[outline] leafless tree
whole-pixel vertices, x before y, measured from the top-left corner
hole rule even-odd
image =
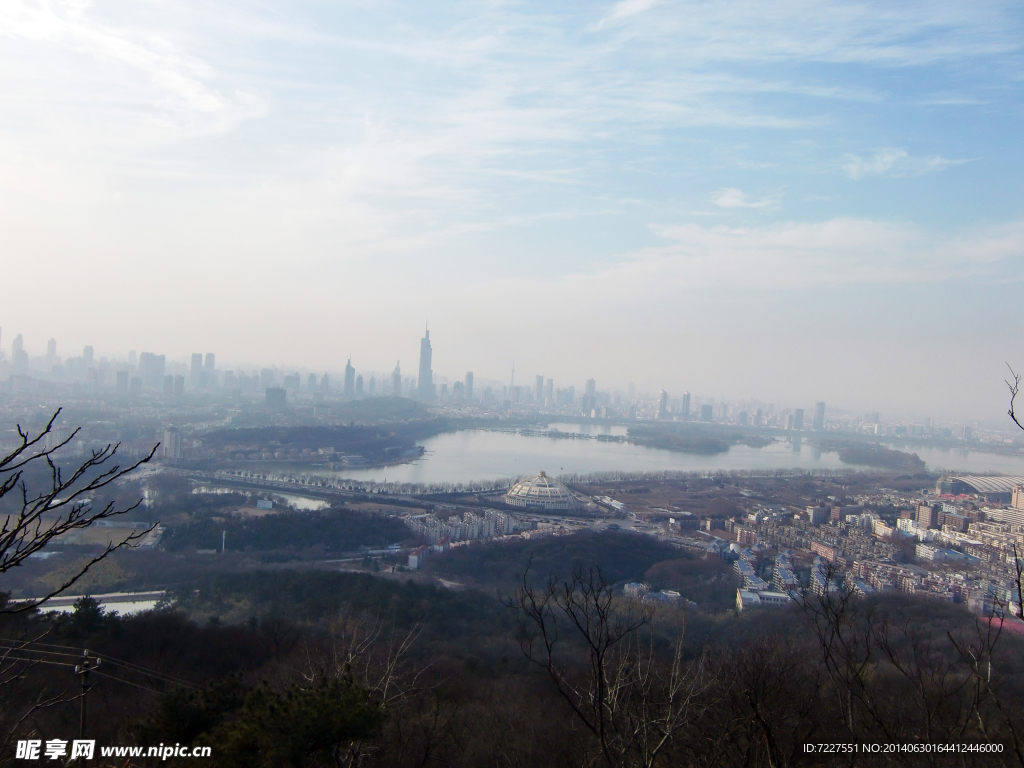
[[[1008,414],[1011,419],[1020,429],[1024,430],[1024,424],[1018,416],[1015,411],[1015,400],[1019,393],[1022,376],[1018,374],[1007,364],[1010,374],[1010,379],[1006,380],[1010,395]]]
[[[686,663],[683,654],[683,632],[680,626],[668,652],[657,651],[652,623],[653,609],[630,600],[617,599],[598,566],[577,566],[568,582],[551,577],[543,589],[530,586],[527,571],[515,593],[503,601],[519,615],[518,645],[528,661],[545,670],[560,696],[566,701],[576,718],[597,740],[601,761],[611,767],[638,765],[648,768],[660,764],[672,743],[694,713],[692,708],[708,683],[702,660]]]
[[[119,505],[115,499],[100,507],[93,506],[92,495],[118,481],[153,458],[159,443],[144,457],[127,465],[117,462],[119,443],[91,449],[85,459],[68,471],[60,467],[58,453],[78,437],[78,428],[62,439],[55,439],[54,426],[61,411],[57,409],[40,432],[33,434],[17,426],[20,444],[0,460],[0,508],[9,510],[0,514],[0,574],[18,566],[62,536],[88,527],[99,521],[127,513],[139,506],[141,499],[127,505]],[[0,612],[10,613],[30,610],[68,589],[92,567],[115,551],[140,539],[153,530],[154,526],[144,531],[134,531],[121,541],[111,542],[79,570],[45,596],[37,599],[0,607]]]
[[[409,659],[410,651],[424,628],[418,623],[405,630],[389,625],[380,617],[372,618],[342,615],[332,624],[327,647],[307,648],[304,678],[310,684],[320,677],[348,677],[367,689],[384,710],[388,712],[391,721],[405,724],[401,712],[408,707],[424,704],[418,699],[429,698],[430,691],[422,688],[420,681],[426,667],[413,668]],[[364,763],[379,747],[373,742],[355,740],[349,744],[341,758],[339,765],[355,767]],[[435,702],[428,718],[428,742],[442,738],[446,713]]]
[[[974,689],[975,707],[973,718],[979,733],[989,741],[1007,739],[1017,765],[1024,766],[1024,711],[1014,695],[1006,692],[1006,677],[1002,672],[999,655],[999,648],[1003,633],[1006,616],[1010,606],[997,604],[997,611],[988,621],[978,621],[976,636],[969,641],[948,634],[950,640],[962,660],[969,668]],[[1019,605],[1024,604],[1024,567],[1015,542],[1013,546],[1014,561],[1013,586]]]

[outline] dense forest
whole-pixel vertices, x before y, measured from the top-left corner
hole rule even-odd
[[[204,578],[178,593],[174,605],[127,618],[106,614],[85,598],[70,615],[3,615],[0,625],[5,648],[21,647],[20,657],[59,660],[87,648],[103,660],[89,696],[87,735],[102,744],[211,744],[207,766],[651,766],[954,765],[933,755],[844,756],[842,760],[804,752],[804,742],[904,743],[999,742],[1000,755],[960,754],[955,765],[1021,765],[1015,737],[1024,722],[1024,642],[1008,632],[998,635],[957,606],[900,595],[868,600],[830,598],[784,609],[712,614],[660,607],[655,611],[615,596],[599,572],[579,560],[573,570],[551,586],[523,584],[500,599],[484,591],[444,589],[362,574],[282,572]],[[0,730],[15,737],[71,738],[77,733],[79,712],[73,670],[58,665],[7,661],[0,683]],[[615,692],[593,693],[595,660]],[[8,741],[0,761],[11,762],[12,742]],[[170,758],[166,765],[190,765],[186,758]],[[131,765],[158,764],[142,757]]]
[[[326,554],[335,554],[365,548],[379,548],[409,539],[412,534],[399,517],[371,516],[342,509],[316,511],[284,512],[258,516],[245,516],[237,514],[207,514],[169,528],[162,545],[169,551],[179,551],[186,548],[218,548],[223,535],[227,551],[273,551],[288,548],[301,549],[316,548]]]
[[[671,423],[665,424],[653,424],[631,425],[628,431],[630,442],[649,447],[694,454],[711,455],[728,452],[732,442],[722,436],[705,431],[690,424]]]
[[[923,472],[927,465],[917,455],[897,450],[889,449],[877,444],[857,444],[838,442],[822,442],[821,448],[826,451],[833,450],[838,452],[841,461],[848,464],[853,464],[914,473]]]

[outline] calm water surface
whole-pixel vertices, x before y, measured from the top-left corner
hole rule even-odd
[[[421,483],[462,483],[533,474],[542,470],[554,475],[568,473],[675,471],[858,468],[841,462],[835,452],[824,453],[806,442],[777,442],[763,448],[735,445],[726,453],[707,456],[679,453],[629,444],[578,439],[558,439],[542,436],[483,430],[465,430],[424,439],[425,456],[414,463],[380,468],[343,470],[332,474],[339,477],[378,482]],[[971,451],[946,451],[912,448],[931,468],[954,469],[966,472],[992,471],[1024,475],[1024,458]],[[553,424],[559,431],[594,434],[626,435],[627,427],[568,424]]]

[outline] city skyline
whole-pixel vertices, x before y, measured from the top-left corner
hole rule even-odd
[[[47,378],[49,372],[37,366],[56,363],[63,370],[58,381],[68,382],[87,375],[87,369],[102,362],[115,373],[118,391],[128,392],[129,382],[126,371],[135,371],[143,385],[177,397],[184,395],[186,378],[190,390],[212,389],[226,372],[265,378],[269,370],[282,379],[269,386],[290,388],[296,391],[329,390],[336,375],[334,392],[349,399],[385,395],[407,397],[429,403],[439,401],[439,382],[445,394],[444,402],[455,396],[468,402],[480,399],[481,389],[474,394],[474,372],[435,374],[432,366],[433,350],[428,329],[420,340],[419,366],[415,377],[401,375],[400,359],[391,372],[354,365],[350,355],[343,367],[310,369],[276,363],[218,364],[216,352],[194,353],[177,358],[146,351],[131,350],[118,356],[96,355],[94,345],[84,345],[82,355],[58,356],[56,338],[48,339],[46,355],[33,355],[19,332],[11,342],[12,356],[8,358],[2,347],[8,338],[0,325],[0,368],[13,375],[29,373]],[[476,375],[496,403],[504,400],[557,407],[577,401],[585,417],[598,406],[597,395],[610,396],[622,403],[653,403],[653,419],[701,421],[726,420],[716,409],[726,406],[733,421],[742,411],[755,427],[754,414],[790,414],[787,429],[804,430],[804,411],[810,412],[810,404],[786,398],[776,401],[751,392],[732,398],[680,388],[654,390],[637,387],[636,382],[601,384],[591,376],[581,383],[575,379],[557,381],[542,374],[526,377],[528,382],[514,386],[514,374],[506,385],[499,376]],[[970,422],[997,431],[1004,427],[1002,415],[992,420],[959,418],[943,414],[889,411],[884,422],[936,424],[934,417],[959,429]],[[862,409],[835,402],[829,408],[838,410],[847,419],[860,413],[867,422],[881,423],[878,409]],[[823,431],[825,401],[815,400],[812,431]],[[513,395],[513,390],[521,392],[524,401]],[[423,383],[423,371],[430,377]]]

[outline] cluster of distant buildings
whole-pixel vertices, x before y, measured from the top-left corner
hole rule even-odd
[[[736,536],[735,542],[717,538],[704,545],[706,556],[733,559],[739,585],[737,608],[786,602],[770,593],[786,594],[791,598],[805,590],[818,594],[846,590],[865,595],[894,590],[966,604],[979,613],[1005,612],[1020,615],[1015,579],[1017,559],[1024,560],[1024,477],[965,476],[940,479],[935,496],[927,499],[887,497],[886,504],[902,508],[894,524],[865,507],[866,498],[859,503],[810,506],[796,513],[786,508],[765,506],[743,518],[725,521],[724,527]],[[763,559],[767,550],[778,550],[769,579]],[[803,579],[796,558],[812,562]],[[970,496],[949,494],[949,490],[971,491]]]
[[[485,509],[479,514],[465,512],[445,517],[439,517],[435,514],[427,514],[412,516],[404,520],[409,528],[420,537],[433,545],[445,541],[449,543],[482,539],[489,539],[513,534],[522,527],[520,521],[509,513],[491,509]]]
[[[755,401],[733,404],[693,396],[688,392],[673,398],[663,389],[657,396],[639,395],[631,383],[626,391],[600,391],[594,378],[587,379],[582,389],[572,386],[557,388],[553,379],[537,374],[530,384],[517,384],[514,367],[508,384],[476,386],[472,371],[458,381],[438,380],[433,368],[433,350],[429,329],[420,340],[419,362],[414,376],[404,375],[399,360],[390,374],[357,371],[350,357],[334,382],[330,373],[289,372],[276,367],[230,370],[217,368],[215,353],[192,353],[190,361],[174,361],[163,354],[130,351],[125,359],[98,358],[92,346],[85,346],[81,355],[60,358],[54,338],[48,341],[45,355],[30,356],[20,333],[12,342],[10,360],[0,353],[0,380],[6,380],[14,394],[39,394],[52,384],[68,385],[72,399],[117,398],[125,402],[156,398],[170,404],[200,397],[257,403],[272,413],[285,413],[298,406],[316,421],[332,419],[331,402],[381,396],[408,397],[443,408],[526,413],[540,411],[557,415],[597,419],[686,421],[769,428],[795,432],[836,430],[893,436],[954,437],[971,440],[970,427],[944,428],[933,425],[929,418],[922,424],[882,426],[878,412],[853,420],[835,416],[827,423],[825,403],[819,401],[808,415],[804,409],[777,408],[772,404]]]

